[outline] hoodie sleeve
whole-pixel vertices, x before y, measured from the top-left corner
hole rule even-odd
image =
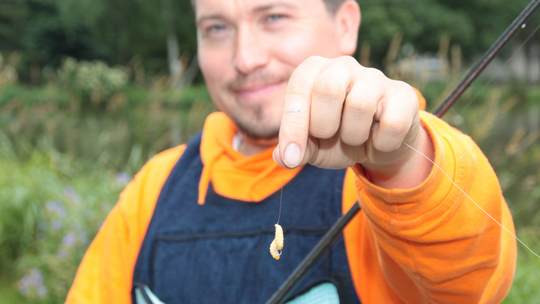
[[[67,296],[66,303],[131,303],[132,276],[138,253],[154,210],[161,189],[173,167],[184,151],[185,146],[179,146],[165,151],[155,156],[138,172],[134,178],[122,192],[117,203],[105,220],[86,252],[76,274],[76,276]]]
[[[488,161],[473,141],[435,116],[421,111],[421,120],[433,143],[435,151],[435,163],[430,174],[423,183],[413,189],[384,189],[370,182],[360,168],[347,174],[344,192],[344,212],[359,198],[363,210],[344,231],[348,257],[356,290],[364,303],[500,303],[511,287],[516,264],[516,246],[511,215],[504,199],[496,176]]]

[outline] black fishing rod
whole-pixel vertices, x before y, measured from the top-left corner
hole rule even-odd
[[[532,0],[505,30],[480,59],[469,71],[459,84],[434,112],[436,116],[441,117],[449,110],[462,95],[465,91],[495,57],[497,53],[501,50],[524,23],[534,12],[540,4],[540,0]],[[267,304],[279,304],[284,302],[289,292],[304,275],[325,250],[329,248],[340,235],[343,230],[361,209],[361,204],[359,200],[343,215],[339,218],[336,222],[309,253],[293,272],[283,283],[267,302]]]

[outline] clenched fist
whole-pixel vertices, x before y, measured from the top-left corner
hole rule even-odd
[[[418,114],[418,98],[414,88],[403,82],[390,79],[377,69],[363,67],[354,58],[346,56],[333,59],[318,57],[310,57],[297,67],[290,78],[287,89],[280,128],[278,145],[274,153],[274,160],[283,166],[291,168],[308,163],[322,168],[345,168],[358,163],[369,170],[380,172],[387,177],[402,173],[403,166],[409,163],[427,166],[427,172],[431,166],[415,156],[414,152],[405,143],[429,155],[432,151],[425,151],[432,149],[429,140],[420,124]]]

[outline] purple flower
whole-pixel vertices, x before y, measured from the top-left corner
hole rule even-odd
[[[60,248],[57,254],[58,258],[66,258],[77,244],[80,244],[83,240],[80,234],[78,234],[72,231],[70,231],[64,236],[60,245]]]
[[[124,172],[121,172],[116,175],[116,183],[117,181],[118,185],[123,186],[127,185],[131,179],[131,177],[128,173]]]
[[[51,227],[53,231],[57,231],[61,229],[63,225],[62,221],[58,219],[54,219],[51,223]]]
[[[50,201],[46,202],[45,207],[46,213],[50,215],[49,217],[51,221],[51,228],[53,231],[57,231],[62,228],[63,224],[62,220],[66,215],[66,211],[62,203],[61,203],[57,201]]]
[[[75,233],[74,232],[70,232],[66,234],[62,240],[61,246],[66,248],[70,248],[74,246],[78,241],[79,239]]]
[[[64,208],[62,203],[57,201],[49,201],[45,203],[45,208],[48,213],[55,216],[56,217],[63,218],[66,214],[65,208]]]
[[[18,288],[22,295],[30,298],[37,299],[41,299],[45,298],[48,292],[47,288],[44,284],[43,273],[38,269],[32,268],[24,275],[18,283]]]
[[[73,187],[66,187],[64,190],[64,194],[66,198],[67,198],[72,202],[76,204],[79,204],[81,201],[81,199],[79,195]]]

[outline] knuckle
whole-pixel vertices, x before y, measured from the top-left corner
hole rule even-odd
[[[296,95],[302,97],[306,97],[309,93],[306,88],[310,85],[307,80],[306,80],[301,77],[294,77],[294,75],[293,75],[287,85],[286,94],[289,95]]]
[[[385,79],[389,78],[380,70],[375,68],[366,68],[366,73],[371,77],[374,79]]]
[[[329,66],[322,71],[321,72],[316,79],[313,89],[313,93],[316,95],[324,96],[332,98],[344,98],[347,89],[349,76],[346,69],[339,65],[335,65],[333,66]]]
[[[302,69],[300,69],[300,67],[293,71],[293,72],[288,82],[287,87],[287,92],[290,93],[300,93],[309,84],[305,76],[304,78]]]
[[[292,94],[304,95],[308,94],[307,89],[312,85],[312,81],[313,77],[310,77],[314,70],[317,70],[328,60],[324,58],[319,56],[311,56],[304,60],[292,73],[287,86],[287,93]]]
[[[362,144],[367,141],[369,133],[368,135],[366,132],[342,132],[341,137],[341,138],[344,142],[345,143],[353,146],[357,146]]]
[[[341,56],[336,59],[344,64],[349,65],[359,65],[358,61],[353,57],[351,56]]]
[[[409,128],[409,124],[404,121],[398,120],[388,120],[390,121],[385,121],[381,122],[381,126],[383,131],[393,137],[402,137],[407,133]]]
[[[346,111],[351,113],[352,114],[374,114],[375,112],[375,107],[372,103],[368,102],[354,102],[354,103],[347,104],[349,105],[345,108]]]
[[[313,119],[312,122],[310,126],[310,132],[308,133],[314,137],[322,139],[327,139],[332,137],[336,134],[339,127],[339,124],[332,122],[326,122],[322,121],[316,122]]]
[[[409,84],[404,81],[400,80],[392,80],[391,82],[392,86],[392,90],[397,94],[402,95],[409,97],[412,95],[416,95],[413,88]]]
[[[400,102],[409,104],[417,110],[419,108],[418,97],[414,88],[406,82],[398,80],[392,80],[392,88],[393,86],[392,92],[393,98],[399,98]]]
[[[368,113],[375,113],[377,104],[378,97],[376,93],[372,92],[365,92],[362,97],[357,93],[352,92],[347,98],[345,110],[349,112],[354,113],[361,113],[359,114]]]
[[[401,95],[404,95],[408,97],[411,97],[411,95],[415,95],[414,90],[410,85],[403,81],[399,80],[392,80],[391,82],[394,90],[397,93]]]
[[[309,66],[313,65],[317,65],[325,62],[327,59],[321,56],[319,56],[313,55],[315,56],[310,56],[304,60],[301,66],[305,65],[309,65]]]
[[[283,134],[289,138],[297,138],[303,134],[308,127],[308,125],[304,119],[301,119],[296,117],[288,116],[287,118],[282,125],[280,130]]]
[[[309,125],[306,120],[300,117],[293,115],[285,116],[280,126],[279,135],[280,141],[283,139],[293,140],[300,139],[304,138],[306,136]]]
[[[329,99],[334,100],[339,98],[343,98],[345,94],[346,86],[343,81],[330,77],[321,77],[317,79],[317,80],[313,88],[313,94],[316,96],[321,96],[326,97]]]

